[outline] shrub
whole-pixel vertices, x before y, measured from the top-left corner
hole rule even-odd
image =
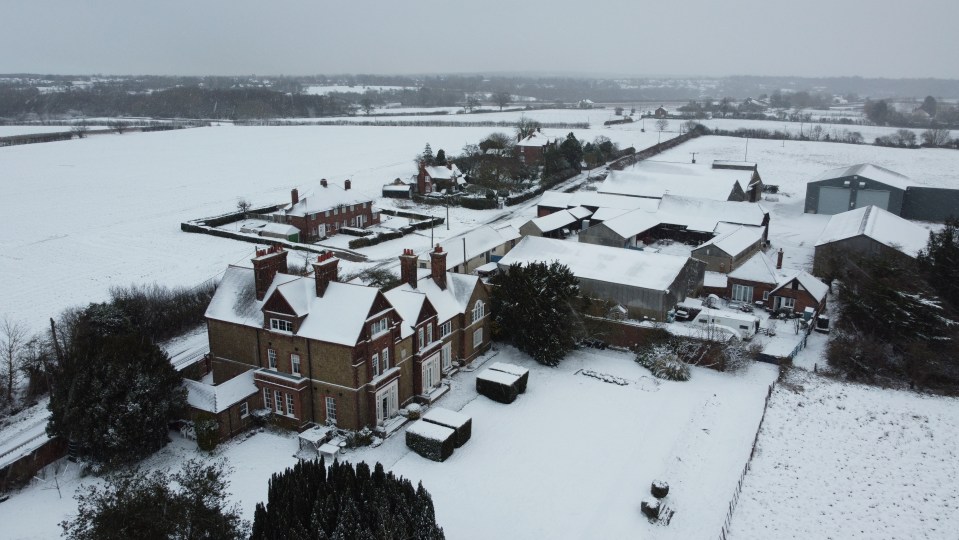
[[[447,427],[434,424],[422,420],[418,420],[406,430],[406,445],[422,457],[435,461],[442,462],[452,455],[456,446],[456,434],[454,430]]]
[[[202,451],[210,452],[214,450],[219,442],[219,424],[211,414],[207,413],[199,413],[194,416],[194,429],[198,446]]]
[[[636,360],[641,366],[648,368],[655,377],[667,380],[680,381],[687,381],[690,377],[690,373],[689,366],[681,361],[674,353],[664,351],[659,347],[654,347],[645,349],[637,354]]]

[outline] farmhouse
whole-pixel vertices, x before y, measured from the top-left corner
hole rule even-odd
[[[350,180],[345,180],[343,188],[331,185],[324,179],[320,181],[321,189],[315,194],[300,198],[297,188],[291,191],[291,203],[269,215],[274,222],[295,226],[299,231],[299,242],[311,243],[336,234],[342,227],[353,227],[364,228],[380,223],[380,212],[373,207],[373,201],[368,197],[352,192]]]
[[[897,215],[901,213],[906,189],[913,184],[908,178],[900,174],[872,164],[859,164],[851,166],[829,170],[807,184],[805,203],[805,212],[832,215],[841,213],[853,209],[875,206]]]
[[[765,306],[769,301],[769,294],[785,279],[780,271],[782,267],[782,251],[777,252],[777,261],[775,265],[764,252],[757,252],[740,266],[728,274],[726,296],[734,301],[750,303],[763,302]]]
[[[422,195],[426,195],[436,192],[442,192],[451,193],[461,188],[467,182],[455,164],[449,163],[443,166],[429,166],[420,161],[416,178],[416,192]]]
[[[552,141],[540,131],[538,130],[525,138],[520,135],[517,136],[517,142],[515,145],[516,154],[520,161],[527,164],[535,164],[541,162],[545,152],[550,145],[558,146],[558,141]]]
[[[743,201],[758,202],[761,196],[761,182],[757,171],[732,168],[713,168],[700,164],[664,162],[644,160],[621,171],[611,171],[605,180],[600,184],[598,191],[602,193],[659,199],[666,194],[704,198],[723,201]],[[751,189],[747,195],[744,185]]]
[[[760,205],[742,202],[719,201],[706,199],[665,195],[660,201],[655,211],[635,210],[594,225],[579,234],[580,242],[616,247],[642,247],[657,240],[666,239],[697,245],[710,241],[718,234],[729,231],[728,225],[740,225],[760,228],[764,242],[770,215]],[[738,239],[748,235],[744,233]]]
[[[829,288],[826,284],[805,271],[797,271],[784,278],[779,285],[770,292],[771,309],[775,312],[783,310],[795,313],[803,313],[807,308],[811,308],[815,313],[821,312],[825,307],[826,296]]]
[[[929,230],[875,206],[868,206],[833,215],[830,219],[816,243],[814,259],[814,273],[819,276],[830,276],[834,274],[838,264],[854,254],[865,255],[877,255],[885,257],[906,257],[915,258],[921,250],[926,247],[929,237]]]
[[[438,244],[447,255],[446,260],[447,270],[454,273],[470,274],[480,267],[491,262],[496,262],[510,250],[520,238],[520,233],[515,227],[508,225],[493,227],[484,225],[470,231],[463,235],[448,239]],[[431,258],[429,254],[422,254],[418,260],[418,267],[422,269],[430,268]]]
[[[693,291],[702,286],[705,264],[692,258],[585,244],[580,242],[573,242],[531,236],[523,238],[499,263],[500,271],[507,271],[511,264],[527,264],[531,262],[551,263],[555,260],[568,267],[579,280],[583,296],[614,302],[625,307],[630,317],[639,319],[646,317],[656,320],[665,320],[666,313]]]

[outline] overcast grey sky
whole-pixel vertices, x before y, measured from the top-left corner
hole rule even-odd
[[[644,75],[765,75],[959,78],[959,31],[959,0],[914,0],[910,2],[882,0],[689,0],[683,1],[571,0],[533,1],[351,0],[336,2],[325,0],[0,0],[0,72],[81,74],[253,74],[519,72],[610,73]]]

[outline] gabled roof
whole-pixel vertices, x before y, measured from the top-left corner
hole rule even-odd
[[[413,334],[414,329],[417,323],[424,304],[428,302],[425,292],[407,289],[396,288],[384,293],[387,299],[393,306],[403,320],[401,327],[401,337],[406,338]]]
[[[584,219],[591,216],[593,212],[586,208],[581,206],[577,206],[568,210],[569,213],[578,219]]]
[[[558,230],[569,226],[578,221],[578,218],[566,210],[560,210],[547,215],[533,219],[528,222],[534,224],[541,232],[546,233]]]
[[[520,140],[516,144],[516,146],[523,147],[543,147],[551,142],[550,138],[539,131],[537,131],[526,137]]]
[[[288,204],[272,214],[297,216],[301,217],[332,209],[336,207],[368,203],[372,203],[372,198],[352,190],[346,190],[330,183],[326,188],[320,188],[315,192],[299,198],[299,202],[294,205]]]
[[[567,266],[576,277],[593,280],[661,291],[667,290],[681,272],[690,258],[685,257],[569,241],[529,236],[522,239],[499,263],[501,270],[515,263],[523,265],[532,262],[550,263],[556,261]]]
[[[776,269],[774,264],[764,252],[758,252],[751,257],[740,266],[728,274],[729,278],[768,284],[777,285],[782,281],[782,274]]]
[[[769,293],[773,295],[778,291],[787,285],[794,281],[798,281],[803,288],[810,293],[817,302],[821,302],[825,297],[829,288],[826,284],[810,274],[801,270],[785,277],[779,285]]]
[[[256,301],[253,268],[229,266],[221,280],[205,314],[207,318],[258,328],[263,326],[262,308],[275,294],[279,294],[294,310],[298,317],[304,317],[296,335],[300,337],[349,346],[355,345],[379,293],[377,288],[331,281],[322,297],[317,297],[314,278],[277,274],[262,301]]]
[[[599,209],[606,208],[612,209],[633,210],[642,208],[653,211],[658,205],[658,201],[643,198],[620,195],[601,193],[594,191],[578,191],[569,193],[550,190],[543,193],[538,205],[554,208],[572,208],[578,206],[590,207]]]
[[[451,168],[444,166],[430,166],[424,167],[427,173],[432,179],[447,180],[451,180],[462,175],[462,174],[455,164],[451,164]]]
[[[812,181],[815,182],[853,176],[861,176],[876,181],[881,182],[902,189],[916,185],[909,178],[901,174],[879,166],[867,163],[863,163],[846,167],[842,167],[825,171]]]
[[[763,231],[763,227],[745,226],[740,225],[726,231],[713,238],[694,249],[698,250],[707,246],[715,246],[731,256],[736,256],[758,242],[762,239]]]
[[[747,185],[752,177],[752,171],[732,169],[714,169],[705,164],[674,163],[645,160],[621,171],[611,171],[605,180],[600,184],[598,191],[602,193],[626,195],[635,197],[660,198],[667,194],[711,199],[724,201],[728,199],[738,183],[740,188]]]
[[[465,239],[467,261],[489,251],[507,242],[518,239],[521,235],[517,229],[509,224],[495,228],[487,225],[483,225],[462,235],[456,236],[439,243],[440,246],[447,255],[446,262],[447,270],[454,268],[464,262],[463,256],[464,244]],[[425,261],[428,265],[430,260],[429,251],[420,255],[418,260],[421,264]]]
[[[441,289],[430,276],[430,271],[426,269],[418,269],[417,287],[413,288],[406,282],[388,292],[392,294],[395,291],[411,292],[424,294],[436,311],[439,323],[445,322],[457,315],[462,314],[469,310],[468,303],[480,281],[477,276],[450,272],[446,273],[446,289]]]
[[[761,227],[766,215],[764,208],[756,203],[712,200],[700,198],[665,195],[659,203],[655,212],[636,210],[603,222],[611,230],[624,238],[629,238],[661,224],[669,224],[683,226],[692,231],[713,232],[721,222]]]
[[[253,370],[248,370],[218,385],[211,385],[188,379],[184,379],[183,383],[187,390],[187,403],[191,406],[203,411],[214,413],[218,413],[226,409],[251,395],[258,393],[258,389],[254,383]]]
[[[816,243],[817,247],[826,244],[859,236],[866,236],[887,246],[892,247],[911,257],[916,257],[920,250],[924,249],[928,243],[929,231],[924,228],[876,206],[867,206],[831,216],[825,228]]]

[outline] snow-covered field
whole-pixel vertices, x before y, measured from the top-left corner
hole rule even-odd
[[[433,496],[438,519],[450,539],[521,538],[649,538],[714,539],[725,517],[728,502],[752,443],[767,388],[776,376],[776,368],[758,363],[742,374],[725,374],[694,367],[689,383],[657,381],[627,353],[586,350],[573,353],[557,368],[542,367],[514,349],[502,347],[491,360],[517,363],[531,370],[528,390],[511,405],[502,405],[475,394],[475,371],[456,374],[451,391],[436,406],[458,410],[473,417],[472,439],[444,463],[431,462],[407,450],[402,430],[379,447],[346,453],[345,460],[381,462],[398,474],[423,483]],[[241,437],[222,446],[211,458],[225,457],[233,468],[230,490],[246,518],[251,520],[255,504],[265,498],[270,474],[292,465],[298,442],[291,434],[260,433],[248,439]],[[60,500],[49,476],[45,482],[37,482],[0,505],[3,538],[57,538],[57,523],[75,513],[74,489],[97,480],[76,477],[75,468],[59,478],[64,497]],[[669,527],[651,526],[640,513],[639,505],[654,478],[669,481],[671,503],[676,512]],[[144,465],[166,470],[197,454],[194,443],[178,438]],[[578,373],[583,368],[629,380],[626,386],[607,383]]]
[[[412,87],[394,86],[360,85],[349,86],[343,85],[310,85],[303,89],[303,94],[318,95],[325,95],[331,93],[357,93],[362,94],[368,91],[372,91],[377,92],[410,89],[416,89]]]
[[[288,200],[291,188],[298,187],[302,196],[318,189],[320,177],[340,185],[345,178],[352,178],[353,189],[378,199],[383,185],[398,177],[407,179],[416,171],[412,160],[428,141],[435,151],[443,147],[452,155],[496,130],[489,128],[335,127],[236,127],[226,125],[155,133],[137,133],[3,148],[0,152],[0,189],[4,195],[0,202],[0,273],[18,286],[4,290],[0,311],[24,320],[34,329],[66,307],[105,299],[110,286],[156,282],[167,285],[195,285],[218,275],[230,263],[248,263],[253,244],[179,231],[181,221],[233,211],[240,196],[259,206]],[[455,208],[451,210],[451,227],[433,230],[437,241],[466,230],[498,214]],[[578,136],[586,141],[604,133],[622,146],[646,147],[656,142],[656,133],[577,130]],[[422,231],[411,246],[394,246],[393,258],[403,247],[428,248],[429,231]],[[544,130],[551,136],[565,136],[568,130]],[[444,208],[424,208],[427,212],[446,213]],[[356,270],[344,264],[345,272]],[[390,199],[380,204],[395,205]]]
[[[0,137],[41,133],[57,133],[71,130],[72,126],[59,125],[55,126],[51,125],[0,125]]]
[[[774,392],[759,439],[758,451],[752,463],[732,524],[730,539],[832,538],[841,539],[956,539],[959,529],[959,400],[833,381],[802,370],[794,370]]]

